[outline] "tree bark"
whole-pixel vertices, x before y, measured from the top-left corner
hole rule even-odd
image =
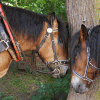
[[[81,24],[83,24],[88,28],[92,28],[97,25],[99,25],[100,19],[100,0],[66,0],[66,9],[67,17],[68,21],[69,29],[71,36],[75,35],[75,33],[79,31],[81,27]],[[70,85],[70,89],[67,100],[100,100],[100,96],[96,95],[99,93],[100,93],[100,78],[98,78],[92,85],[88,93],[83,94],[75,93],[75,92],[71,86]]]
[[[70,85],[70,90],[68,95],[67,100],[100,100],[100,93],[99,95],[100,89],[100,76],[99,79],[98,77],[92,85],[90,89],[87,93],[83,94],[76,93],[72,87]]]
[[[100,8],[100,6],[98,6],[97,8],[98,3],[100,5],[100,1],[98,0],[66,0],[66,10],[68,22],[69,27],[71,35],[74,35],[75,33],[75,32],[79,31],[79,30],[81,26],[81,24],[87,25],[85,26],[88,28],[93,28],[94,26],[99,24],[99,21],[100,19],[97,20],[97,16],[99,16],[100,18],[100,12],[99,14]],[[98,12],[97,14],[97,10],[98,8]]]

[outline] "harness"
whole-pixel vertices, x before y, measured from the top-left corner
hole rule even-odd
[[[91,67],[97,70],[98,72],[100,69],[100,68],[97,67],[91,63],[90,52],[90,47],[88,45],[87,50],[87,55],[88,53],[87,59],[87,63],[85,71],[84,76],[83,76],[79,74],[73,69],[72,72],[79,77],[84,80],[88,81],[88,83],[95,81],[96,80],[89,79],[87,76],[89,65],[93,66]],[[92,30],[90,29],[88,32],[89,38],[89,42],[90,40],[90,35]]]
[[[15,61],[18,61],[22,59],[21,56],[21,54],[17,40],[14,35],[12,30],[6,18],[3,10],[1,4],[0,5],[0,19],[1,17],[0,22],[0,41],[1,39],[0,44],[0,53],[4,51],[4,50],[8,50],[11,55]],[[5,25],[6,31],[4,28]]]
[[[26,57],[18,43],[16,38],[15,37],[13,32],[6,18],[3,10],[1,4],[0,5],[0,17],[3,22],[3,24],[0,20],[0,41],[1,39],[0,44],[0,53],[4,51],[4,50],[8,50],[10,53],[12,57],[14,55],[13,59],[16,61],[23,60],[22,53],[24,57],[30,66],[32,70],[33,70],[33,69],[30,63]],[[49,34],[50,34],[52,45],[54,56],[54,61],[50,62],[45,62],[47,66],[55,64],[54,65],[55,67],[53,71],[49,72],[45,73],[47,72],[44,72],[37,70],[36,71],[41,73],[50,74],[48,73],[53,74],[54,74],[58,76],[59,75],[60,75],[61,64],[65,64],[69,63],[69,60],[71,59],[65,60],[58,60],[57,56],[56,49],[53,37],[53,32],[57,32],[58,30],[58,28],[54,29],[52,29],[52,26],[48,24],[48,26],[46,34],[41,42],[37,48],[36,52],[37,51],[38,52],[40,48],[41,48],[43,44],[46,40],[47,39]],[[4,25],[6,29],[6,30],[5,32]],[[6,32],[7,30],[7,34]]]
[[[53,37],[53,32],[57,32],[58,30],[58,28],[54,29],[52,29],[52,27],[49,23],[48,26],[46,34],[41,42],[37,48],[37,53],[42,46],[48,37],[49,33],[50,34],[52,46],[53,51],[54,55],[54,61],[50,62],[45,62],[47,66],[54,65],[55,67],[53,71],[49,72],[46,73],[50,73],[58,76],[60,75],[61,64],[68,64],[70,59],[66,60],[58,60],[57,56],[56,49]],[[47,72],[38,71],[38,72],[45,73]]]

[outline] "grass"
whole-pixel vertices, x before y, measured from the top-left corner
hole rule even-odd
[[[41,73],[36,73],[34,74],[33,72],[33,76],[30,72],[21,72],[17,70],[15,70],[17,69],[13,67],[15,66],[11,66],[8,72],[4,77],[0,79],[0,94],[1,92],[0,96],[1,96],[2,99],[7,96],[16,96],[23,95],[19,97],[23,97],[25,94],[27,97],[27,98],[31,98],[29,97],[35,93],[35,92],[39,90],[41,84],[43,81],[43,84],[49,83],[53,83],[55,80],[54,78],[48,75],[40,74]],[[2,93],[5,95],[1,95]],[[29,99],[25,99],[27,100]]]
[[[24,72],[18,71],[16,67],[15,69],[15,63],[12,63],[7,73],[4,77],[0,79],[0,100],[52,100],[50,99],[55,100],[66,100],[70,85],[70,75],[69,71],[68,73],[65,77],[60,79],[56,79],[49,75],[45,74],[41,74],[36,72],[32,73],[30,73],[30,69],[29,68],[26,64],[24,64],[24,68],[27,70]],[[37,60],[37,66],[42,66],[42,65],[44,66],[42,62],[39,60]],[[20,67],[22,67],[21,65]]]
[[[55,82],[51,84],[49,83],[43,84],[45,83],[41,83],[40,88],[38,91],[38,95],[34,96],[34,94],[31,98],[31,100],[66,100],[70,87],[70,77],[69,73],[70,75],[69,71],[68,74],[63,78],[59,79],[55,79]]]

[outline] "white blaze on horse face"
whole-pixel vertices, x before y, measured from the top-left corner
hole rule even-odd
[[[79,77],[75,76],[73,76],[71,82],[71,84],[75,91],[79,93],[84,93],[88,91],[88,89],[85,85],[81,80]]]
[[[71,84],[74,86],[78,83],[80,82],[80,78],[76,76],[73,76],[71,80]]]

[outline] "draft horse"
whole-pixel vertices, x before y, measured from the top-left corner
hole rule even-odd
[[[71,61],[71,84],[75,91],[79,93],[84,93],[88,91],[91,85],[94,81],[98,74],[100,69],[100,25],[96,26],[92,29],[87,29],[82,23],[80,31],[78,32],[72,37],[70,47],[70,54],[69,54]]]
[[[49,18],[45,16],[34,12],[19,8],[15,7],[11,7],[3,4],[1,3],[7,19],[14,33],[15,37],[16,37],[19,44],[23,51],[32,50],[36,50],[50,69],[54,71],[53,76],[55,76],[57,78],[58,76],[61,77],[65,75],[68,68],[67,62],[68,56],[67,52],[68,42],[68,33],[64,24],[59,18],[55,17],[55,13],[52,13],[49,17]],[[9,66],[13,59],[8,50],[4,50],[4,51],[0,53],[0,78],[4,76],[7,73]],[[52,67],[53,63],[55,65]],[[3,21],[1,20],[0,20],[1,22]],[[52,26],[51,24],[52,21]]]

